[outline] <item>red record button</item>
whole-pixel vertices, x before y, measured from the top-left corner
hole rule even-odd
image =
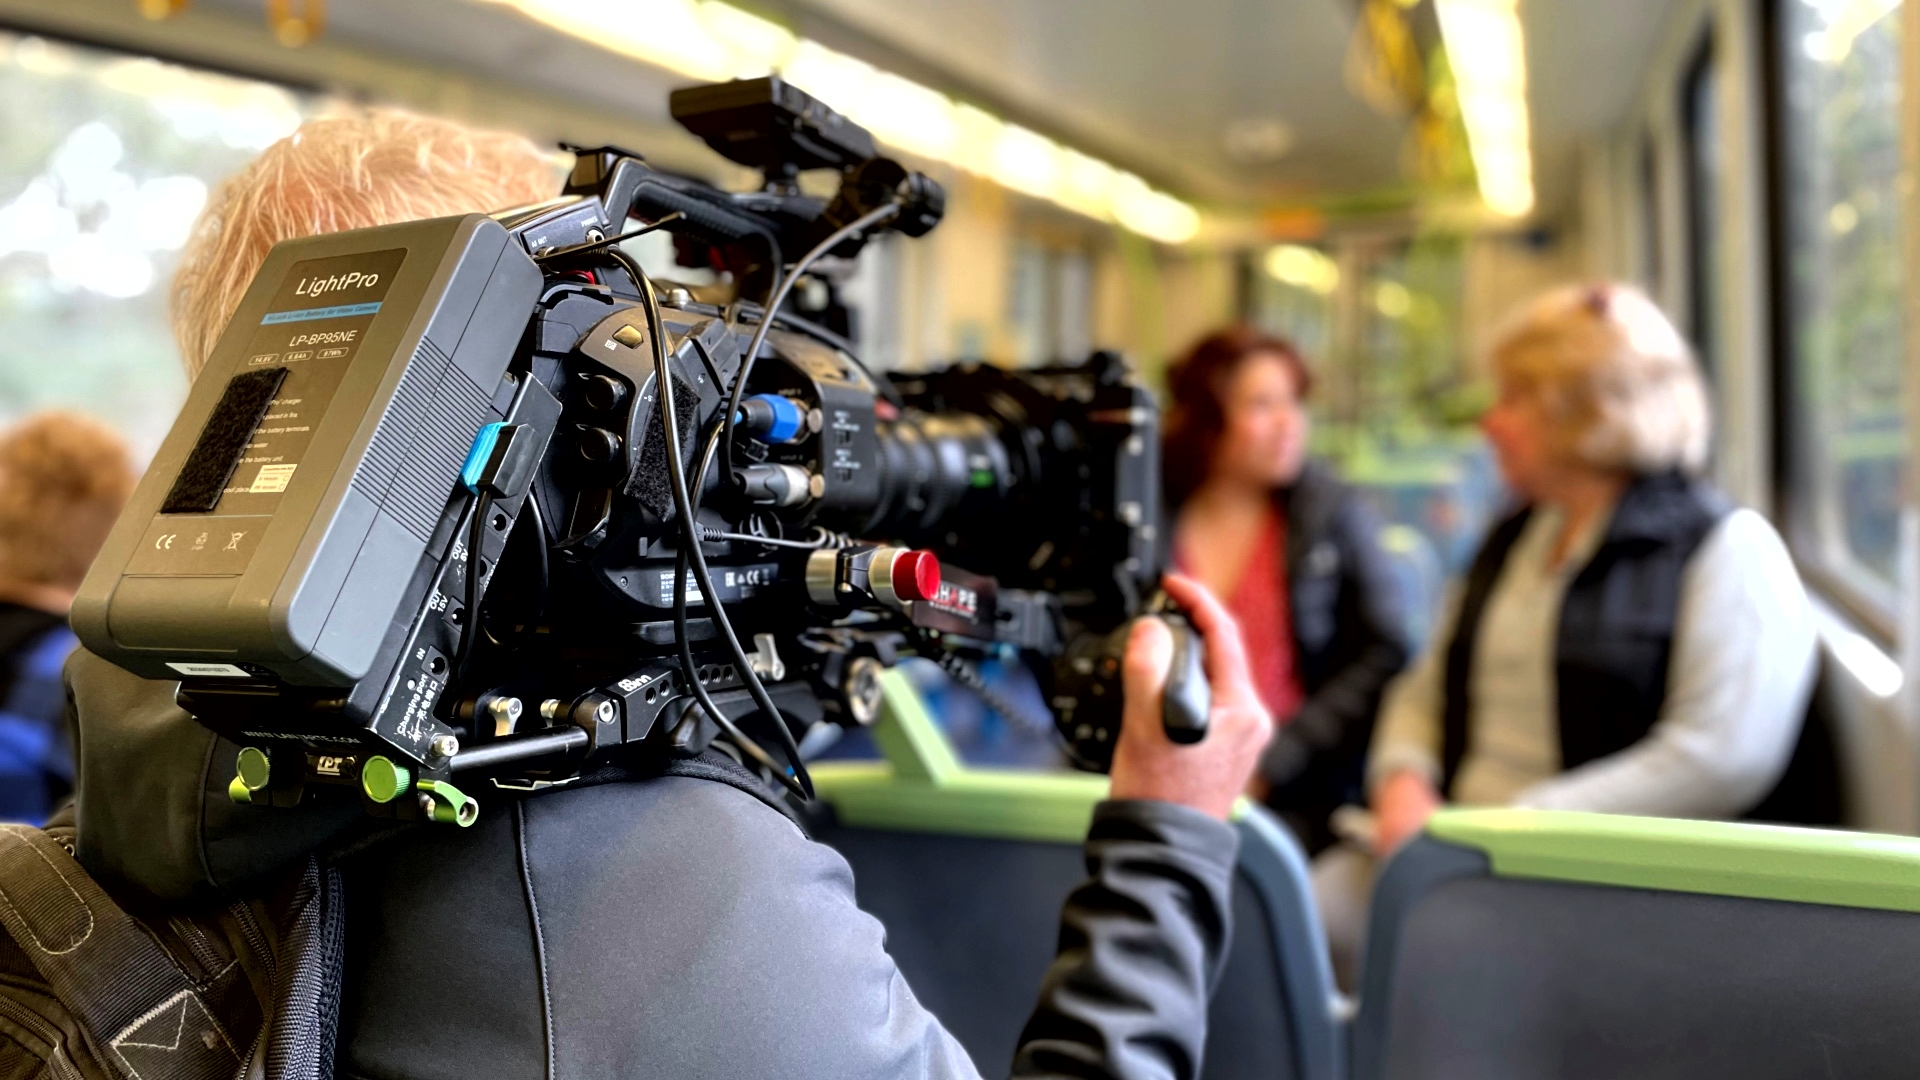
[[[933,552],[922,550],[907,550],[894,557],[891,569],[891,582],[894,591],[900,600],[909,602],[931,600],[938,594],[941,584],[941,568]]]

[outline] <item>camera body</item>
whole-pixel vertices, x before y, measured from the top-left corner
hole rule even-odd
[[[776,78],[676,94],[675,116],[767,170],[765,190],[730,196],[608,148],[580,150],[566,193],[544,205],[290,240],[271,251],[74,603],[73,626],[87,648],[143,677],[179,680],[182,706],[243,748],[235,800],[288,806],[332,786],[355,789],[374,812],[470,824],[477,783],[515,789],[564,782],[599,764],[698,753],[726,732],[785,742],[821,723],[866,724],[878,710],[877,673],[907,651],[963,658],[1019,651],[1056,680],[1064,731],[1096,764],[1113,739],[1118,694],[1085,689],[1111,675],[1071,661],[1141,610],[1156,578],[1158,419],[1151,395],[1108,353],[1077,366],[1018,372],[972,366],[876,381],[833,332],[747,303],[720,308],[654,286],[612,247],[629,218],[673,229],[680,245],[752,279],[779,276],[802,245],[852,256],[869,233],[846,230],[879,208],[896,230],[919,236],[939,220],[939,185],[874,154],[860,132]],[[791,185],[794,165],[842,170],[835,199],[809,199]]]

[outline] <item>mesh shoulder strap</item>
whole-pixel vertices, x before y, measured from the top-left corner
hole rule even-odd
[[[89,1033],[108,1065],[128,1080],[227,1080],[240,1070],[248,1049],[236,1046],[197,988],[159,943],[103,891],[55,838],[28,826],[0,825],[0,923],[67,1009]]]

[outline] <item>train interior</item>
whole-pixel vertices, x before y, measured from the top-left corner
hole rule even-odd
[[[0,0],[0,417],[69,406],[108,420],[144,455],[158,446],[189,386],[168,327],[171,271],[199,210],[225,177],[308,118],[372,104],[525,133],[542,143],[631,147],[656,165],[742,191],[758,179],[673,123],[665,103],[674,87],[778,71],[947,187],[946,221],[927,238],[885,237],[836,282],[852,341],[876,370],[910,373],[963,358],[1021,368],[1118,349],[1151,380],[1207,330],[1243,321],[1295,341],[1315,370],[1313,447],[1387,522],[1379,542],[1416,603],[1407,632],[1427,643],[1443,595],[1508,499],[1475,419],[1491,400],[1485,347],[1517,306],[1549,286],[1609,279],[1642,287],[1692,341],[1711,388],[1711,480],[1778,528],[1812,597],[1822,662],[1809,722],[1830,739],[1839,827],[1885,839],[1882,862],[1792,836],[1763,851],[1695,822],[1628,836],[1586,823],[1467,815],[1430,833],[1490,854],[1497,874],[1446,894],[1374,944],[1356,996],[1332,988],[1298,850],[1268,822],[1242,820],[1241,940],[1216,1000],[1206,1076],[1442,1076],[1467,1044],[1519,1055],[1507,1075],[1612,1075],[1607,1039],[1561,1031],[1572,1004],[1694,1055],[1657,1075],[1734,1075],[1738,1045],[1771,1046],[1756,1017],[1787,1000],[1843,1027],[1912,1000],[1892,955],[1859,959],[1858,986],[1843,994],[1813,952],[1768,953],[1783,938],[1818,940],[1851,957],[1920,907],[1920,855],[1895,838],[1920,834],[1920,686],[1920,495],[1915,495],[1920,341],[1902,306],[1919,296],[1920,113],[1903,99],[1920,74],[1920,6],[1891,0],[1204,0],[1172,5],[1096,0],[613,0],[597,6],[538,0]],[[1066,772],[1050,731],[1028,730],[926,664],[887,684],[885,721],[827,753],[817,772],[862,893],[915,987],[990,1072],[1004,1064],[1025,1009],[1000,987],[1039,981],[1098,779]],[[1577,992],[1556,989],[1624,942],[1674,958],[1664,974],[1635,971]],[[1695,896],[1668,921],[1632,922],[1600,886],[1625,883],[1652,897]],[[680,266],[663,233],[629,244],[648,271],[699,289],[715,272]],[[1422,1003],[1420,972],[1449,979],[1447,943],[1484,958],[1458,996]],[[1403,906],[1465,870],[1442,843],[1390,899]],[[1567,954],[1552,963],[1502,935],[1495,921],[1551,923]],[[1881,1039],[1840,1040],[1863,1076],[1901,1056],[1887,1017]],[[1488,1031],[1486,1000],[1560,1001],[1529,1012]],[[1672,884],[1677,865],[1733,886]],[[1736,993],[1701,972],[1740,966]],[[1501,866],[1544,866],[1516,885]],[[1014,677],[1002,691],[1044,700]]]

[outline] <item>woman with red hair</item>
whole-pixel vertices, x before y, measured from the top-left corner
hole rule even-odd
[[[1408,660],[1404,596],[1378,543],[1379,523],[1365,501],[1307,454],[1310,371],[1297,349],[1284,340],[1243,325],[1216,333],[1199,342],[1169,373],[1172,402],[1166,421],[1164,457],[1171,510],[1173,563],[1224,599],[1236,617],[1262,698],[1278,725],[1253,790],[1288,821],[1312,852],[1332,843],[1329,820],[1334,808],[1363,800],[1364,759],[1383,688]]]

